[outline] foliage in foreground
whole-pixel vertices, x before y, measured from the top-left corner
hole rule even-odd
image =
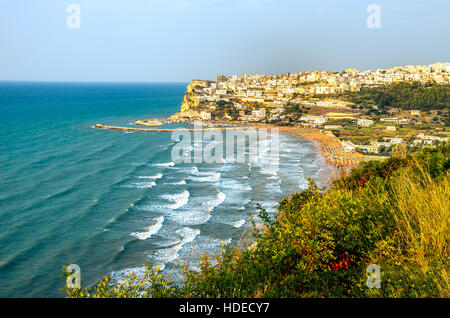
[[[308,189],[284,199],[279,203],[277,216],[272,221],[264,210],[260,209],[259,218],[264,224],[254,225],[253,231],[254,243],[249,247],[226,247],[213,264],[207,254],[202,258],[200,271],[185,269],[183,285],[177,285],[164,277],[156,269],[149,266],[144,278],[132,276],[125,283],[113,284],[107,277],[90,290],[86,288],[66,290],[68,297],[449,297],[449,258],[448,241],[450,236],[448,224],[450,217],[449,158],[450,144],[433,149],[427,149],[406,158],[393,158],[380,162],[370,162],[363,164],[349,175],[340,177],[328,191],[320,190],[311,179]],[[378,264],[381,268],[381,289],[369,289],[366,284],[367,278],[366,269],[369,264]]]

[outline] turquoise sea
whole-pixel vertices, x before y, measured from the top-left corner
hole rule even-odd
[[[280,134],[280,165],[272,168],[262,157],[259,163],[235,163],[209,164],[203,163],[177,164],[172,161],[171,151],[176,143],[169,132],[133,132],[92,129],[95,123],[125,126],[138,119],[167,117],[179,110],[187,84],[105,84],[83,83],[36,83],[2,82],[0,89],[0,297],[64,297],[64,293],[57,289],[64,287],[64,279],[60,277],[62,265],[75,263],[81,267],[81,281],[87,285],[93,284],[105,274],[111,274],[113,279],[121,280],[130,272],[141,273],[143,264],[151,263],[164,268],[164,273],[178,277],[181,264],[186,263],[195,267],[200,252],[218,253],[223,243],[237,244],[244,230],[250,227],[247,211],[255,212],[255,204],[260,203],[271,213],[275,212],[277,202],[284,196],[306,187],[306,177],[311,177],[323,185],[328,169],[313,143],[288,134]]]

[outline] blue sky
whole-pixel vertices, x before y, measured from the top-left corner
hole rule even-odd
[[[0,0],[0,80],[158,82],[187,82],[193,78],[212,79],[219,74],[241,74],[245,73],[276,74],[321,69],[339,72],[352,66],[362,70],[412,64],[427,64],[450,61],[450,0],[422,0],[318,0],[310,1],[288,0],[33,0]],[[381,29],[370,29],[366,27],[367,6],[373,3],[381,5]],[[71,3],[79,4],[81,11],[81,29],[69,29],[66,24],[67,15],[66,8]]]

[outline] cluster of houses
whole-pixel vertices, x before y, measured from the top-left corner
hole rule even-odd
[[[355,144],[348,140],[341,141],[345,151],[350,152],[354,152],[358,149],[365,153],[372,154],[378,154],[382,147],[387,148],[394,145],[401,144],[406,144],[406,139],[399,137],[386,137],[382,139],[385,141],[370,141],[370,144],[364,145],[359,145]],[[412,140],[411,145],[417,146],[421,146],[432,145],[437,142],[441,143],[446,142],[450,139],[450,137],[443,137],[432,135],[425,135],[425,133],[420,133]]]
[[[345,151],[350,152],[355,152],[357,148],[358,149],[366,153],[373,154],[378,154],[381,147],[383,147],[387,148],[393,145],[400,144],[405,142],[403,138],[395,137],[386,137],[382,139],[385,141],[370,141],[370,144],[366,145],[357,145],[348,140],[342,141],[341,142],[343,146]]]
[[[217,76],[216,81],[198,80],[193,80],[191,84],[194,88],[194,98],[205,103],[217,102],[221,100],[245,103],[257,103],[264,107],[276,108],[300,96],[340,93],[346,91],[358,91],[364,86],[378,86],[396,82],[413,81],[425,82],[432,81],[439,83],[450,83],[450,63],[437,63],[429,66],[413,65],[360,72],[355,69],[348,69],[342,73],[335,72],[319,71],[277,75],[265,75]],[[339,107],[335,102],[319,101],[320,102],[311,102],[317,106],[332,107]]]
[[[265,75],[217,76],[216,81],[200,80],[193,80],[190,85],[190,101],[194,107],[187,107],[187,111],[181,111],[181,116],[209,121],[216,119],[232,120],[228,112],[218,112],[222,118],[216,118],[215,113],[222,101],[235,109],[234,117],[238,114],[237,119],[244,122],[261,121],[283,120],[286,115],[284,111],[287,105],[294,103],[306,107],[321,107],[341,109],[348,108],[348,104],[338,101],[323,100],[314,95],[323,95],[351,91],[358,91],[365,86],[374,87],[397,82],[409,82],[416,81],[424,83],[431,81],[439,83],[450,83],[450,63],[438,63],[426,66],[417,65],[365,71],[361,72],[355,69],[348,69],[342,72],[313,71],[293,74],[289,73],[278,75]],[[386,124],[386,131],[397,131],[397,125],[419,123],[414,117],[421,116],[420,110],[411,110],[410,116],[399,117],[395,115],[401,110],[394,108],[389,108],[389,117],[378,119],[381,123]],[[405,142],[400,138],[391,138],[384,141],[373,141],[368,145],[356,145],[348,141],[342,141],[342,145],[346,151],[362,150],[363,152],[377,154],[381,147],[386,147]],[[299,118],[300,123],[305,126],[324,129],[331,134],[333,130],[342,129],[340,125],[327,124],[329,118],[325,116],[308,114]],[[436,141],[446,141],[448,137],[427,136],[420,134],[414,139],[413,144],[418,145],[430,144]],[[375,124],[375,120],[371,118],[355,118],[357,126],[366,128]]]

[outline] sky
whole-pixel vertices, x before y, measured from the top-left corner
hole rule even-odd
[[[0,80],[17,81],[157,82],[187,82],[193,79],[214,79],[217,75],[264,74],[292,73],[316,70],[341,71],[348,68],[356,68],[360,70],[386,68],[398,65],[421,64],[427,65],[437,62],[450,62],[450,0],[318,0],[311,1],[291,0],[38,0],[0,0]],[[80,9],[80,28],[69,28],[66,20],[75,21],[67,10],[70,4],[76,4]],[[379,28],[368,28],[367,21],[374,12],[366,12],[371,3],[379,6]]]

